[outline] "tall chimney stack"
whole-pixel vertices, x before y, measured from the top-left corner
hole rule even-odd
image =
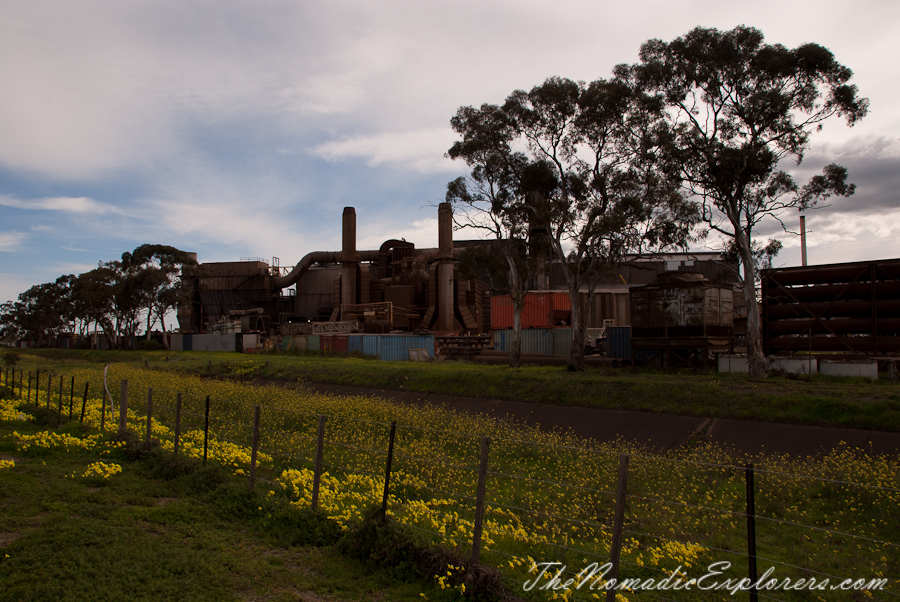
[[[806,231],[805,216],[801,215],[800,218],[801,242],[801,266],[807,266],[807,252],[806,235]]]
[[[356,245],[356,215],[354,207],[345,207],[343,211],[342,224],[342,265],[341,288],[341,305],[356,304],[356,276],[357,268]]]
[[[442,332],[451,332],[455,330],[454,305],[453,250],[452,225],[452,208],[449,202],[439,203],[438,219],[439,235],[438,296],[438,330]]]

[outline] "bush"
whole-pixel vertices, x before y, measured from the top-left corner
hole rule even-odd
[[[160,351],[164,350],[163,345],[159,342],[155,340],[151,339],[142,339],[135,344],[135,349],[139,351]]]
[[[7,349],[3,354],[3,362],[5,366],[10,367],[14,367],[21,360],[21,356],[17,350],[13,349]]]

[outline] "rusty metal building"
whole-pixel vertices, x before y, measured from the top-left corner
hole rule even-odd
[[[761,307],[763,348],[765,354],[788,353],[823,353],[875,357],[900,355],[900,259],[774,269],[762,271]]]
[[[632,348],[636,365],[649,364],[659,368],[673,368],[705,364],[713,353],[732,350],[734,339],[735,303],[735,289],[733,284],[708,280],[703,274],[686,272],[664,272],[652,283],[631,290]]]

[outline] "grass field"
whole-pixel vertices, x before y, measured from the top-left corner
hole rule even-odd
[[[215,467],[205,470],[196,465],[174,465],[159,461],[130,461],[121,450],[102,446],[67,450],[36,447],[24,450],[13,444],[18,435],[34,435],[46,428],[19,421],[1,421],[0,426],[0,486],[0,599],[5,602],[144,600],[220,601],[224,600],[319,601],[414,601],[435,587],[412,576],[408,582],[373,569],[369,564],[345,556],[330,546],[290,545],[292,535],[302,542],[305,535],[265,522],[265,514],[247,509],[255,500],[247,496],[245,481],[237,482],[230,474]],[[121,466],[121,472],[104,478],[101,473],[82,476],[96,462]],[[77,438],[85,435],[75,424],[61,430]],[[267,504],[270,516],[278,510],[273,504]]]
[[[211,395],[217,433],[210,457],[237,472],[244,472],[253,404],[263,408],[262,475],[268,498],[286,500],[297,509],[308,508],[316,415],[328,415],[327,475],[323,479],[323,509],[340,528],[352,530],[360,523],[366,505],[379,500],[388,423],[398,422],[398,454],[390,509],[395,518],[448,547],[472,541],[473,466],[477,466],[480,436],[491,436],[483,561],[501,570],[508,585],[527,581],[532,560],[562,561],[574,566],[609,554],[617,465],[620,453],[630,454],[624,566],[628,577],[653,576],[679,568],[694,571],[724,557],[746,567],[743,460],[704,445],[658,457],[626,444],[600,446],[507,423],[430,408],[416,409],[364,397],[338,398],[261,385],[260,374],[287,381],[286,368],[368,374],[370,366],[406,371],[410,382],[417,381],[414,366],[362,360],[201,355],[207,363],[185,371],[183,365],[203,360],[149,355],[130,365],[116,364],[110,370],[112,383],[126,377],[132,385],[130,427],[141,433],[147,386],[154,388],[154,436],[171,446],[172,392],[184,391],[186,412],[198,415],[204,395]],[[822,459],[755,458],[759,549],[761,573],[767,565],[792,576],[814,574],[891,579],[890,591],[897,595],[900,486],[900,467],[896,458],[872,458],[853,450],[839,450]],[[96,383],[101,367],[71,355],[57,370]],[[855,390],[892,392],[888,386],[845,381],[833,383]],[[778,592],[774,599],[856,599],[827,594],[798,597]],[[429,599],[450,599],[451,591],[430,584]],[[644,376],[595,374],[594,379],[630,378],[636,387]],[[670,599],[733,599],[727,592]],[[530,600],[554,599],[546,592],[518,592]],[[185,441],[196,441],[197,419],[186,427]],[[232,379],[200,379],[185,373],[206,372]],[[567,373],[543,372],[557,387]],[[458,380],[479,374],[457,364]],[[98,425],[93,399],[85,421]],[[440,375],[455,368],[450,364],[430,367]],[[893,599],[883,593],[875,592],[874,599]],[[625,599],[653,599],[636,593]],[[666,376],[648,375],[661,383]],[[669,375],[687,382],[687,375]]]
[[[526,367],[515,369],[462,362],[388,362],[358,358],[326,357],[313,352],[296,355],[282,353],[253,356],[231,353],[37,350],[28,366],[39,367],[41,361],[66,362],[72,365],[100,365],[113,361],[130,363],[186,374],[223,376],[244,380],[300,381],[518,401],[644,411],[693,416],[761,420],[772,422],[894,431],[900,431],[900,383],[815,375],[811,378],[770,377],[753,379],[741,374],[632,372],[628,369],[590,369],[575,374],[555,367]]]

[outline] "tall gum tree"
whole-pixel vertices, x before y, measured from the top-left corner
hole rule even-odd
[[[544,267],[543,262],[546,256],[540,237],[533,236],[533,226],[541,221],[539,206],[535,204],[535,193],[528,188],[529,174],[533,170],[524,154],[511,150],[510,143],[518,137],[510,118],[496,105],[484,104],[480,108],[460,107],[450,124],[462,139],[453,144],[447,153],[450,158],[464,160],[471,170],[469,176],[457,178],[448,184],[446,200],[455,206],[454,219],[456,227],[473,229],[492,238],[503,259],[501,266],[493,263],[490,257],[482,258],[481,263],[494,265],[498,277],[503,279],[513,304],[513,334],[509,350],[509,366],[518,367],[521,361],[521,318],[529,283]]]
[[[553,76],[529,91],[517,90],[509,96],[502,109],[510,117],[520,140],[527,149],[532,164],[543,168],[544,176],[536,178],[542,184],[534,187],[547,200],[549,240],[558,257],[572,302],[573,343],[570,354],[570,367],[582,369],[587,323],[582,313],[581,292],[587,292],[588,308],[599,276],[629,255],[686,245],[696,218],[694,208],[682,197],[676,185],[659,166],[658,137],[663,104],[644,94],[626,79],[598,80],[587,84]]]
[[[859,97],[855,86],[848,84],[853,72],[836,61],[831,52],[817,44],[804,44],[794,49],[764,44],[762,32],[742,25],[730,31],[697,28],[670,43],[651,39],[641,47],[639,64],[629,67],[620,66],[617,71],[646,93],[654,95],[666,107],[668,167],[699,206],[705,226],[733,243],[741,263],[741,278],[748,309],[747,349],[751,375],[765,374],[756,291],[757,269],[754,257],[754,229],[765,218],[776,218],[787,209],[809,209],[833,195],[850,196],[856,187],[847,183],[847,170],[832,163],[801,188],[788,173],[778,168],[782,160],[802,161],[811,133],[832,117],[843,117],[850,127],[867,114],[868,100]]]

